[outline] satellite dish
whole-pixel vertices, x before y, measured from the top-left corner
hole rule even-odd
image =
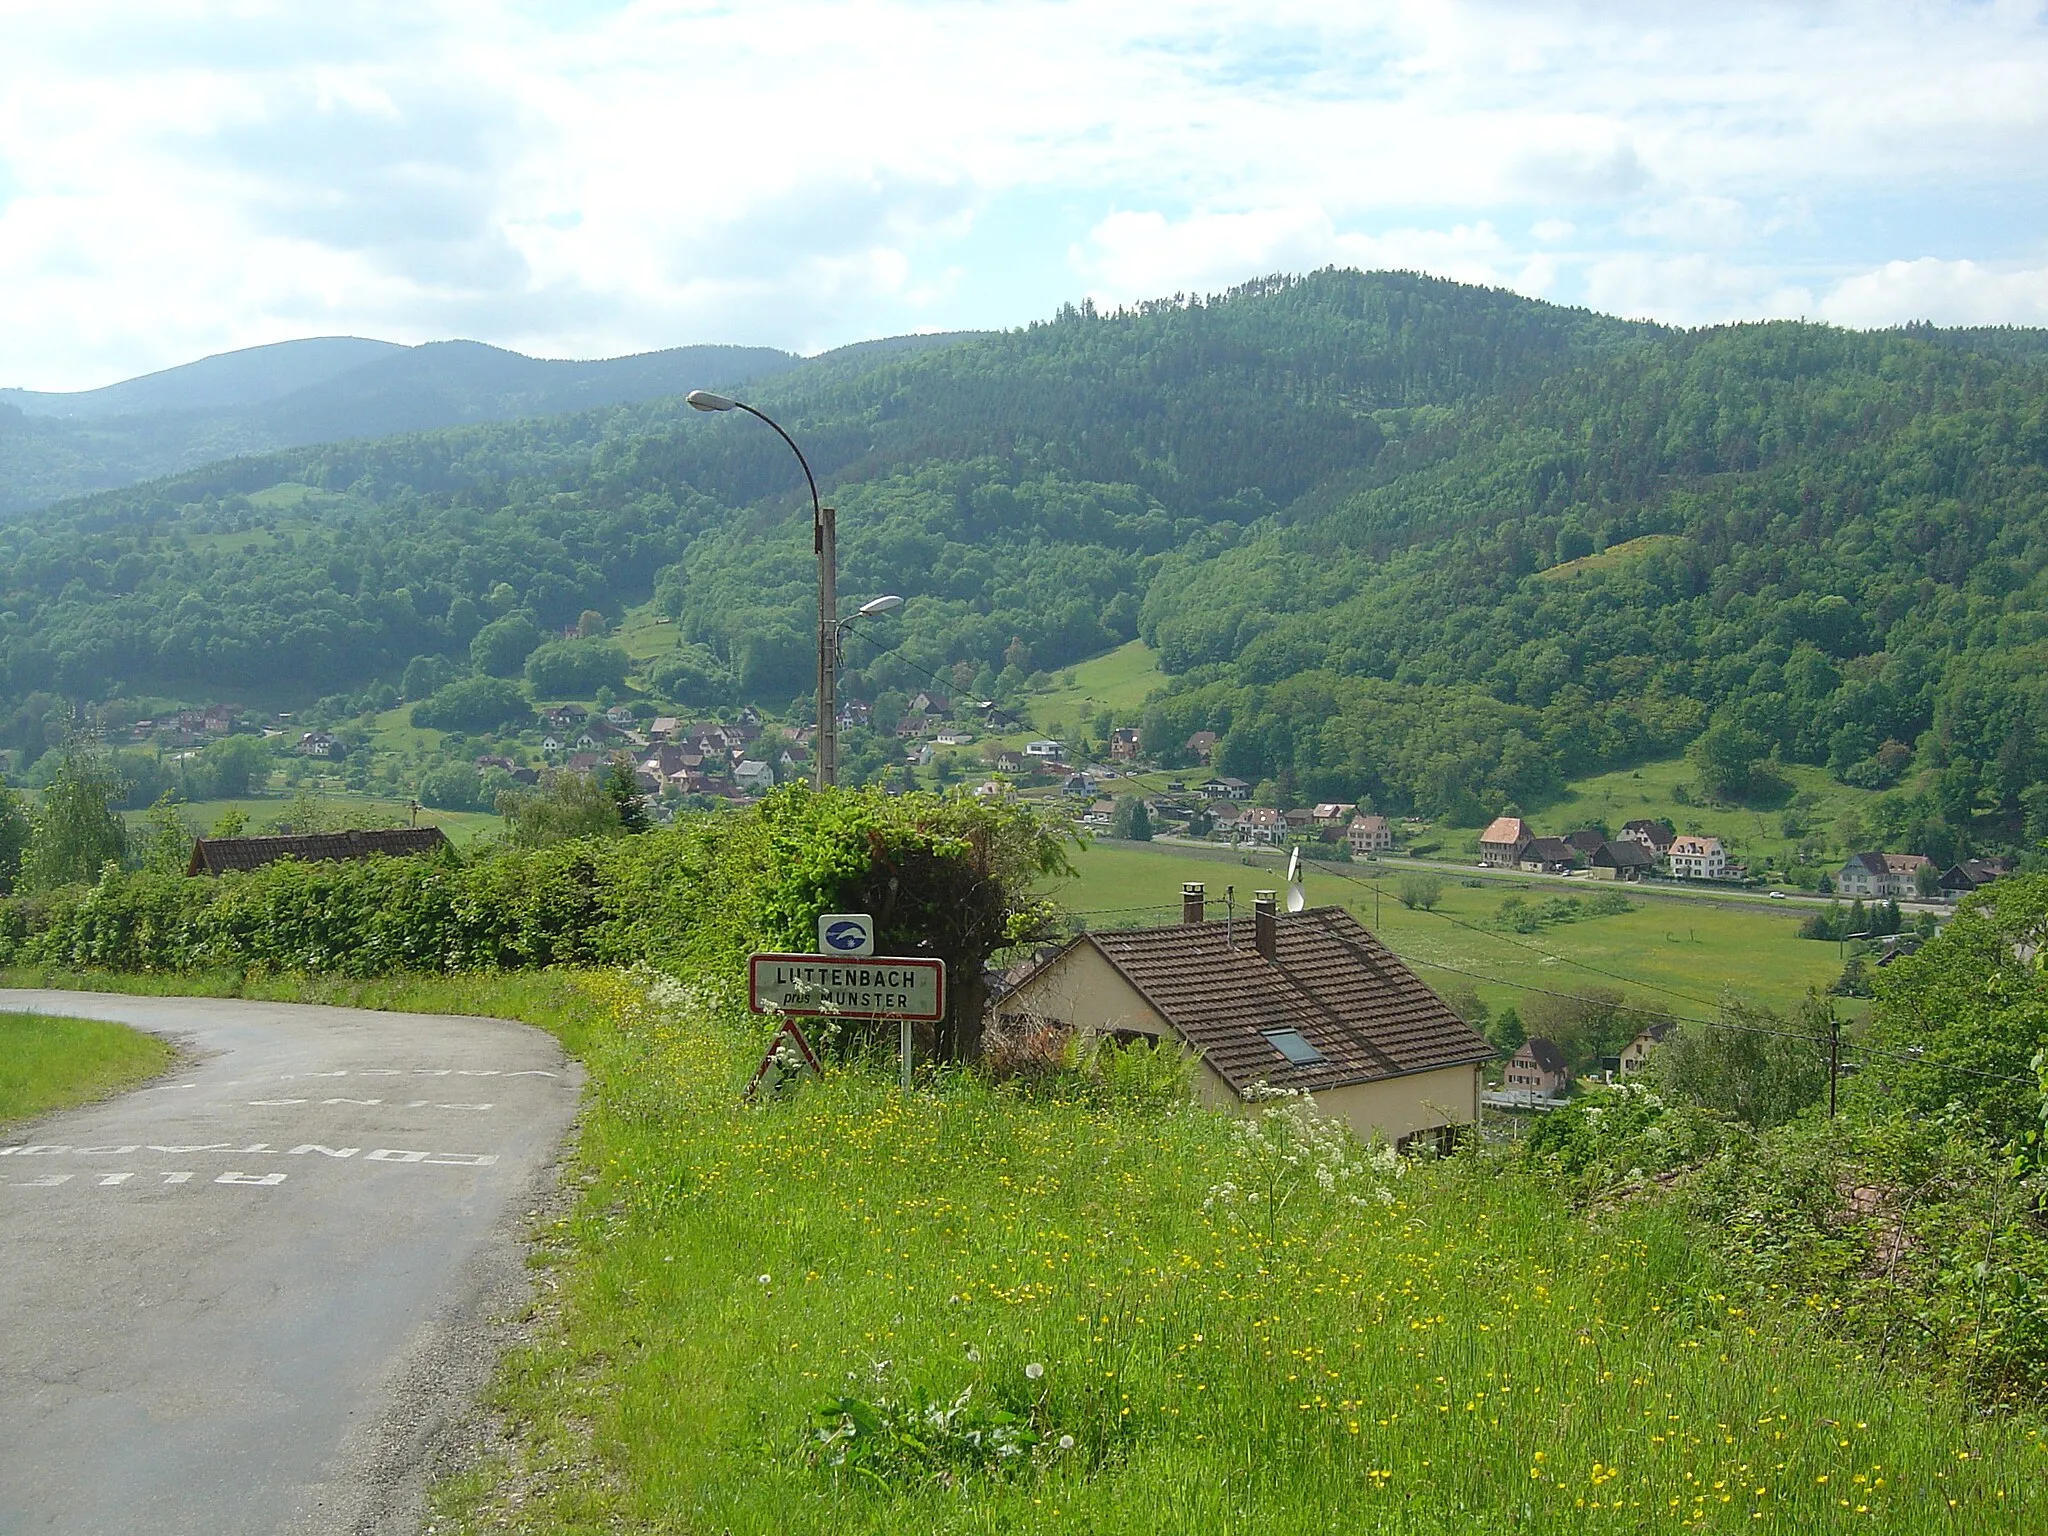
[[[1289,913],[1298,913],[1305,908],[1305,897],[1301,880],[1301,860],[1300,849],[1298,845],[1291,852],[1287,873],[1287,886],[1286,909]]]

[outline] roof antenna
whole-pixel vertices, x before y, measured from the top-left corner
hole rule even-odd
[[[1226,944],[1227,948],[1234,950],[1234,934],[1232,925],[1234,920],[1234,885],[1227,885],[1226,890]]]

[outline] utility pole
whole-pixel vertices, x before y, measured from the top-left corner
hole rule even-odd
[[[1837,1104],[1837,1088],[1839,1068],[1840,1022],[1830,1007],[1828,1016],[1829,1032],[1829,1058],[1828,1113],[1831,1120],[1835,1119]]]

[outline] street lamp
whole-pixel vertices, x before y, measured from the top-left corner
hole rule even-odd
[[[836,784],[837,764],[835,666],[840,628],[836,613],[836,512],[822,505],[809,464],[793,438],[767,414],[744,402],[701,389],[687,394],[686,402],[695,409],[708,412],[744,411],[769,425],[792,450],[804,472],[814,510],[814,548],[818,563],[817,675],[817,785],[820,789]],[[901,600],[876,599],[893,607]]]

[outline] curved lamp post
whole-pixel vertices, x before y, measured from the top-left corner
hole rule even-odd
[[[687,404],[705,412],[745,411],[771,427],[793,451],[804,473],[814,511],[814,548],[818,563],[816,784],[820,788],[836,785],[838,757],[836,727],[836,673],[845,622],[836,616],[836,512],[821,504],[812,470],[794,439],[768,415],[745,402],[704,390],[695,390],[686,395]],[[871,617],[901,606],[903,599],[894,595],[875,598],[858,609],[858,616]]]

